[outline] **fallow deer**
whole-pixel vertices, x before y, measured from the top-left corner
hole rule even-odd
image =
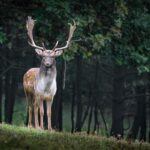
[[[43,116],[44,112],[43,107],[43,101],[45,100],[47,104],[47,110],[48,126],[48,130],[52,130],[51,123],[51,108],[53,100],[54,97],[57,89],[56,80],[57,71],[56,68],[56,62],[55,58],[61,55],[62,54],[64,49],[68,48],[69,45],[73,35],[76,28],[76,24],[74,21],[74,25],[70,24],[70,29],[68,39],[65,46],[63,47],[57,48],[58,42],[58,40],[56,43],[54,47],[50,50],[45,48],[44,44],[41,46],[37,46],[34,41],[33,36],[33,30],[35,22],[31,17],[28,17],[28,19],[26,23],[27,33],[30,40],[29,44],[34,48],[35,48],[35,52],[40,56],[42,57],[41,65],[40,68],[32,68],[27,71],[24,75],[23,79],[23,83],[24,89],[28,104],[28,128],[32,127],[32,113],[34,108],[35,128],[43,128]],[[39,125],[38,114],[38,110],[40,110],[40,127]]]

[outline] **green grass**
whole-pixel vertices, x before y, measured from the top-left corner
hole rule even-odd
[[[25,127],[21,127],[3,124],[1,124],[0,127],[0,150],[150,150],[150,145],[146,143],[140,143],[138,142],[134,143],[128,142],[124,140],[119,140],[119,141],[113,138],[110,138],[95,136],[83,134],[72,134],[64,132],[60,133],[61,132],[56,132],[52,133],[43,130],[29,129]]]

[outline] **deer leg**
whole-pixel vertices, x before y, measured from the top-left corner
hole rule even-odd
[[[28,105],[27,109],[28,113],[28,128],[32,128],[32,96],[28,93],[25,91],[25,93]]]
[[[43,101],[44,100],[40,99],[40,128],[43,129],[43,118],[44,112],[43,105]]]
[[[32,106],[28,106],[28,116],[29,114],[28,119],[28,128],[32,128]]]
[[[38,114],[39,105],[38,104],[38,99],[35,99],[34,106],[34,110],[35,124],[35,128],[39,128]]]
[[[47,103],[47,111],[48,125],[48,130],[52,131],[50,130],[52,130],[51,123],[51,107],[52,103],[51,100],[48,100]]]

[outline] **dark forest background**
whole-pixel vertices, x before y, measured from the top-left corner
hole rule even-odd
[[[67,38],[69,28],[68,23],[75,19],[77,24],[77,28],[70,46],[61,57],[57,58],[57,72],[58,70],[57,82],[58,90],[53,103],[52,123],[54,128],[61,131],[65,129],[64,123],[71,122],[68,131],[75,132],[85,131],[88,133],[94,133],[98,134],[102,133],[102,128],[104,134],[108,136],[125,137],[133,139],[145,140],[150,141],[150,50],[150,0],[88,0],[77,0],[73,1],[65,0],[30,0],[26,1],[18,0],[0,0],[0,122],[12,123],[14,118],[13,115],[15,111],[13,107],[19,107],[18,103],[25,100],[22,84],[22,80],[23,74],[30,68],[40,66],[40,60],[36,55],[34,49],[29,46],[25,27],[27,16],[32,16],[36,21],[34,32],[35,41],[40,45],[44,41],[47,48],[51,49],[58,39],[60,42],[59,46],[64,45]],[[63,119],[65,109],[69,115],[66,122]],[[26,111],[24,112],[25,118],[27,117]]]

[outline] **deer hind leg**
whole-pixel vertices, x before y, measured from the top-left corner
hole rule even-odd
[[[35,128],[39,129],[39,122],[38,117],[39,103],[39,98],[40,97],[36,96],[34,102],[34,112],[35,124]]]
[[[51,112],[52,100],[47,100],[47,111],[48,125],[48,130],[52,131],[50,130],[52,130],[51,123]]]
[[[28,119],[28,126],[27,124],[28,128],[32,128],[32,116],[33,106],[32,95],[30,93],[26,92],[25,93],[27,101],[27,105]]]
[[[44,99],[40,98],[40,128],[43,129],[43,119],[44,111],[43,104],[43,100]]]

